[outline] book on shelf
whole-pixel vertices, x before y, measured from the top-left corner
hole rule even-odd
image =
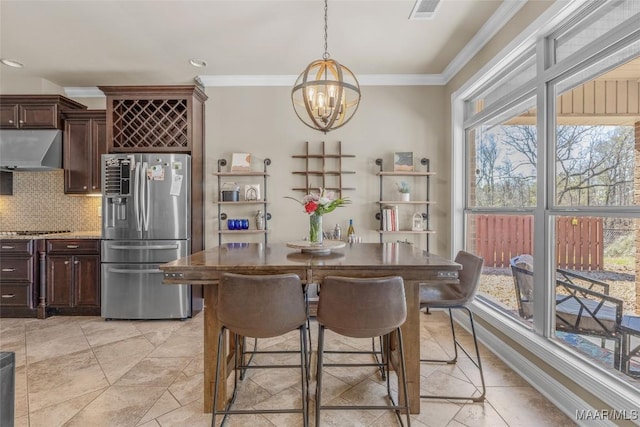
[[[381,211],[382,209],[382,231],[399,231],[399,218],[398,206],[394,205],[383,205]]]

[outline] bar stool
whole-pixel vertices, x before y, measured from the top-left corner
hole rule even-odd
[[[371,350],[330,350],[324,349],[324,354],[356,354],[360,355],[367,354],[372,355],[375,361],[376,362],[370,366],[378,366],[380,374],[382,380],[386,380],[386,369],[384,349],[383,340],[383,336],[371,337]],[[311,331],[310,326],[308,323],[309,335],[309,340],[311,343]],[[318,283],[318,296],[320,293],[321,285]],[[376,341],[379,341],[379,350],[376,346]]]
[[[316,426],[320,426],[320,415],[322,410],[364,409],[364,410],[385,409],[394,410],[399,421],[403,425],[400,409],[406,411],[407,426],[410,426],[410,420],[402,333],[400,327],[406,320],[406,303],[403,279],[399,277],[359,278],[328,276],[323,279],[316,318],[318,322],[316,405]],[[355,338],[375,338],[397,332],[401,369],[402,384],[405,400],[405,405],[396,404],[391,394],[389,374],[386,377],[387,393],[392,405],[382,406],[364,406],[360,405],[322,406],[322,383],[323,367],[374,366],[379,364],[323,364],[325,328],[344,336]],[[391,338],[387,337],[387,354],[389,354]],[[385,357],[387,371],[390,357]]]
[[[212,427],[216,425],[216,415],[224,414],[223,425],[229,415],[239,414],[288,413],[299,413],[303,415],[304,426],[308,427],[308,375],[309,371],[307,353],[307,311],[300,278],[294,274],[260,275],[245,275],[226,273],[221,277],[218,287],[217,317],[222,325],[218,338],[218,357],[216,361],[216,377],[214,388],[212,415]],[[238,380],[240,373],[248,369],[264,369],[267,368],[299,368],[301,375],[302,403],[301,408],[281,409],[247,410],[243,409],[235,410],[231,409],[236,399],[238,391]],[[299,330],[300,350],[257,352],[274,354],[287,353],[300,353],[300,364],[281,364],[267,365],[245,364],[238,351],[235,352],[234,369],[234,387],[232,396],[224,410],[217,410],[221,360],[223,356],[224,337],[226,329],[235,335],[235,346],[238,350],[241,337],[260,338],[269,338],[283,335],[296,329]],[[244,350],[245,355],[253,352]]]
[[[420,308],[426,308],[427,312],[431,308],[437,308],[448,309],[454,346],[454,358],[442,360],[430,359],[421,359],[421,362],[456,364],[459,347],[479,370],[482,388],[481,396],[420,395],[421,398],[456,400],[471,400],[475,402],[480,402],[484,400],[486,391],[482,366],[473,319],[473,314],[468,307],[475,297],[478,287],[483,264],[482,258],[465,251],[459,251],[454,261],[462,265],[459,276],[459,281],[458,285],[446,284],[434,284],[424,283],[420,285]],[[476,355],[475,360],[456,338],[452,313],[452,309],[461,309],[466,311],[469,317]]]

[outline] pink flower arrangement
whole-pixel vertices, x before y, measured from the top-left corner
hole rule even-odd
[[[303,197],[302,202],[292,197],[285,197],[294,200],[302,205],[307,214],[320,216],[331,212],[337,208],[351,202],[348,198],[336,198],[334,191],[327,191],[321,187],[319,193],[311,193]]]

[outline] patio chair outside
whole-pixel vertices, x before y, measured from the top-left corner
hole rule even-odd
[[[621,361],[621,341],[620,326],[622,321],[623,307],[623,300],[608,295],[609,285],[604,282],[592,279],[570,271],[559,269],[557,273],[556,286],[556,329],[565,332],[581,335],[600,337],[604,340],[612,340],[614,344],[614,368],[619,370]],[[511,259],[511,266],[516,293],[519,313],[523,319],[531,319],[533,315],[533,264],[531,255],[522,255]]]

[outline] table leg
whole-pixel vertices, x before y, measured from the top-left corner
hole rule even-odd
[[[217,301],[217,285],[208,285],[203,287],[205,308],[204,313],[204,413],[211,413],[213,397],[213,387],[215,383],[217,352],[218,334],[221,329],[221,325],[218,321],[216,313]],[[227,401],[227,368],[226,357],[223,357],[221,365],[221,380],[219,384],[218,405],[218,409],[224,409],[225,402]]]
[[[405,367],[407,378],[407,385],[409,397],[410,413],[415,414],[420,414],[420,333],[419,288],[419,282],[415,281],[405,281],[405,294],[407,306],[407,317],[405,322],[401,327],[403,339],[405,358]],[[393,345],[391,361],[399,379],[399,385],[401,380],[402,372],[400,368],[400,360],[398,354],[394,354],[400,348],[396,345]],[[402,392],[402,387],[399,386],[399,398],[400,404],[404,403],[405,397]]]

